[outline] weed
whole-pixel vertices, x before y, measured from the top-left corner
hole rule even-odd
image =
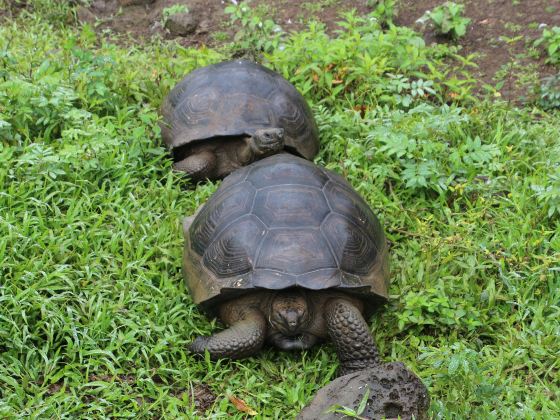
[[[225,13],[230,15],[231,23],[238,27],[234,40],[235,41],[234,48],[238,51],[244,51],[256,57],[263,52],[271,52],[279,47],[281,38],[283,34],[282,28],[272,20],[265,18],[265,12],[251,9],[249,2],[241,2],[243,3],[229,5],[225,9]]]
[[[367,5],[374,8],[372,15],[375,16],[383,27],[387,27],[393,23],[393,19],[397,18],[398,5],[396,0],[368,0]]]
[[[467,86],[474,81],[466,76],[462,83],[448,77],[448,66],[444,64],[443,59],[437,61],[441,66],[431,65],[436,61],[431,54],[440,54],[443,50],[427,49],[422,38],[409,29],[393,26],[384,31],[374,16],[358,17],[351,13],[345,13],[336,38],[331,38],[325,31],[324,26],[318,23],[311,23],[308,31],[294,34],[284,40],[284,46],[266,55],[267,61],[279,72],[296,83],[302,92],[325,104],[340,104],[341,99],[365,110],[380,105],[408,107],[415,101],[431,98],[441,98],[446,94],[452,93],[458,99],[467,99],[469,89],[462,90],[461,84]],[[437,90],[436,85],[442,87],[436,82],[445,80],[448,85],[443,89]],[[448,48],[443,55],[447,58],[456,57]]]
[[[451,2],[447,2],[429,11],[420,19],[420,23],[424,23],[428,21],[433,25],[439,35],[449,36],[455,39],[459,38],[465,35],[471,20],[472,19],[463,17],[464,5]]]
[[[189,12],[188,8],[183,4],[174,4],[174,5],[164,8],[162,12],[162,26],[165,26],[165,24],[169,18],[171,16],[176,14],[187,13]]]
[[[551,28],[544,28],[541,37],[535,41],[534,45],[537,46],[543,45],[545,47],[548,57],[546,60],[547,63],[556,64],[560,64],[560,27],[555,26]]]
[[[364,412],[367,405],[368,399],[370,395],[370,389],[367,385],[365,392],[357,408],[354,408],[342,406],[334,406],[329,408],[328,412],[333,413],[345,414],[345,417],[354,418],[360,420],[366,419],[360,415]]]
[[[539,103],[543,108],[548,109],[556,109],[560,108],[560,72],[555,75],[543,78],[542,82],[540,86],[540,94]]]
[[[302,8],[310,12],[315,13],[316,13],[326,8],[333,6],[337,4],[337,0],[319,0],[321,1],[306,2],[302,4]]]

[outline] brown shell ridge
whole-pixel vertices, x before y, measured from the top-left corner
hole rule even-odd
[[[202,258],[203,265],[210,269],[218,278],[228,278],[234,276],[241,276],[252,271],[254,267],[256,248],[256,243],[260,237],[264,236],[266,231],[266,226],[249,215],[247,215],[230,228],[224,231],[213,240],[206,250]]]
[[[296,186],[301,187],[305,187],[310,189],[314,189],[322,192],[322,188],[320,188],[316,186],[311,185],[302,183],[282,183],[281,186],[284,187]],[[265,187],[258,187],[253,184],[252,185],[257,189],[257,193],[258,192],[269,190],[272,190],[278,187],[278,185],[273,185]]]
[[[323,238],[329,249],[329,250],[337,264],[338,267],[340,268],[341,265],[338,257],[332,246],[332,245],[330,241],[326,235],[322,227],[325,221],[328,217],[328,214],[322,221],[320,227],[319,225],[319,230]],[[328,200],[326,200],[327,202],[328,204]]]
[[[258,259],[260,255],[263,245],[267,237],[266,233],[260,240],[258,245],[257,246],[255,251],[253,265],[253,270],[254,268],[254,263],[259,260]],[[256,215],[253,213],[251,214],[266,226],[262,220]],[[253,205],[254,207],[254,203],[253,201]]]
[[[379,252],[379,249],[377,245],[377,242],[374,235],[370,232],[364,229],[355,222],[355,221],[343,214],[332,209],[332,213],[345,219],[346,222],[354,226],[354,227],[365,235],[367,235],[375,247],[377,252]],[[328,215],[323,221],[321,225],[325,222],[328,217]]]

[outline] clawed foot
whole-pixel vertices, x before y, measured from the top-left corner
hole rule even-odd
[[[199,336],[187,347],[188,351],[193,354],[198,355],[204,355],[205,351],[208,347],[209,337],[201,336]]]

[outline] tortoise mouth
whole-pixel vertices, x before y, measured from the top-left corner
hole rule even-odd
[[[281,336],[285,337],[292,338],[302,335],[302,333],[300,329],[301,325],[299,324],[292,326],[279,322],[271,318],[270,322],[273,332],[274,330],[273,336]]]
[[[303,332],[293,333],[295,334],[286,335],[280,332],[275,332],[270,335],[269,340],[277,347],[283,350],[303,350],[311,348],[318,340],[317,337],[312,334]]]
[[[279,331],[275,333],[273,333],[274,336],[278,338],[282,338],[292,340],[301,340],[304,338],[304,334],[300,331],[294,332],[287,332]]]

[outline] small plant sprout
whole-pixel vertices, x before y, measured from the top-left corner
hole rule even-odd
[[[183,4],[175,4],[171,6],[164,8],[162,12],[162,24],[164,25],[171,16],[182,13],[188,13],[189,9]]]
[[[393,24],[393,20],[397,14],[397,0],[368,0],[367,5],[374,8],[372,15],[377,18],[382,26],[386,27],[389,25]]]
[[[417,22],[423,25],[428,22],[434,27],[438,35],[449,36],[455,39],[457,39],[465,35],[467,28],[472,19],[461,16],[464,10],[464,5],[451,2],[447,2],[429,11],[427,11]]]
[[[248,52],[255,56],[263,52],[269,53],[278,48],[284,32],[281,27],[272,20],[265,17],[265,11],[261,8],[252,9],[248,4],[250,2],[244,2],[240,4],[234,3],[224,8],[224,12],[230,15],[230,21],[232,25],[237,27],[237,31],[235,35],[233,48],[239,50]]]
[[[556,65],[560,63],[560,27],[556,26],[551,28],[547,28],[546,25],[543,30],[542,36],[535,41],[534,45],[537,46],[543,45],[546,49],[548,57],[546,60],[547,63]]]
[[[539,94],[540,92],[539,104],[545,109],[560,109],[560,72],[555,75],[550,76],[543,78],[541,84]]]
[[[367,417],[360,416],[364,413],[370,394],[370,388],[366,385],[364,394],[357,408],[355,409],[344,406],[338,405],[334,405],[327,411],[331,413],[336,413],[343,414],[348,417],[360,420],[367,420]]]

